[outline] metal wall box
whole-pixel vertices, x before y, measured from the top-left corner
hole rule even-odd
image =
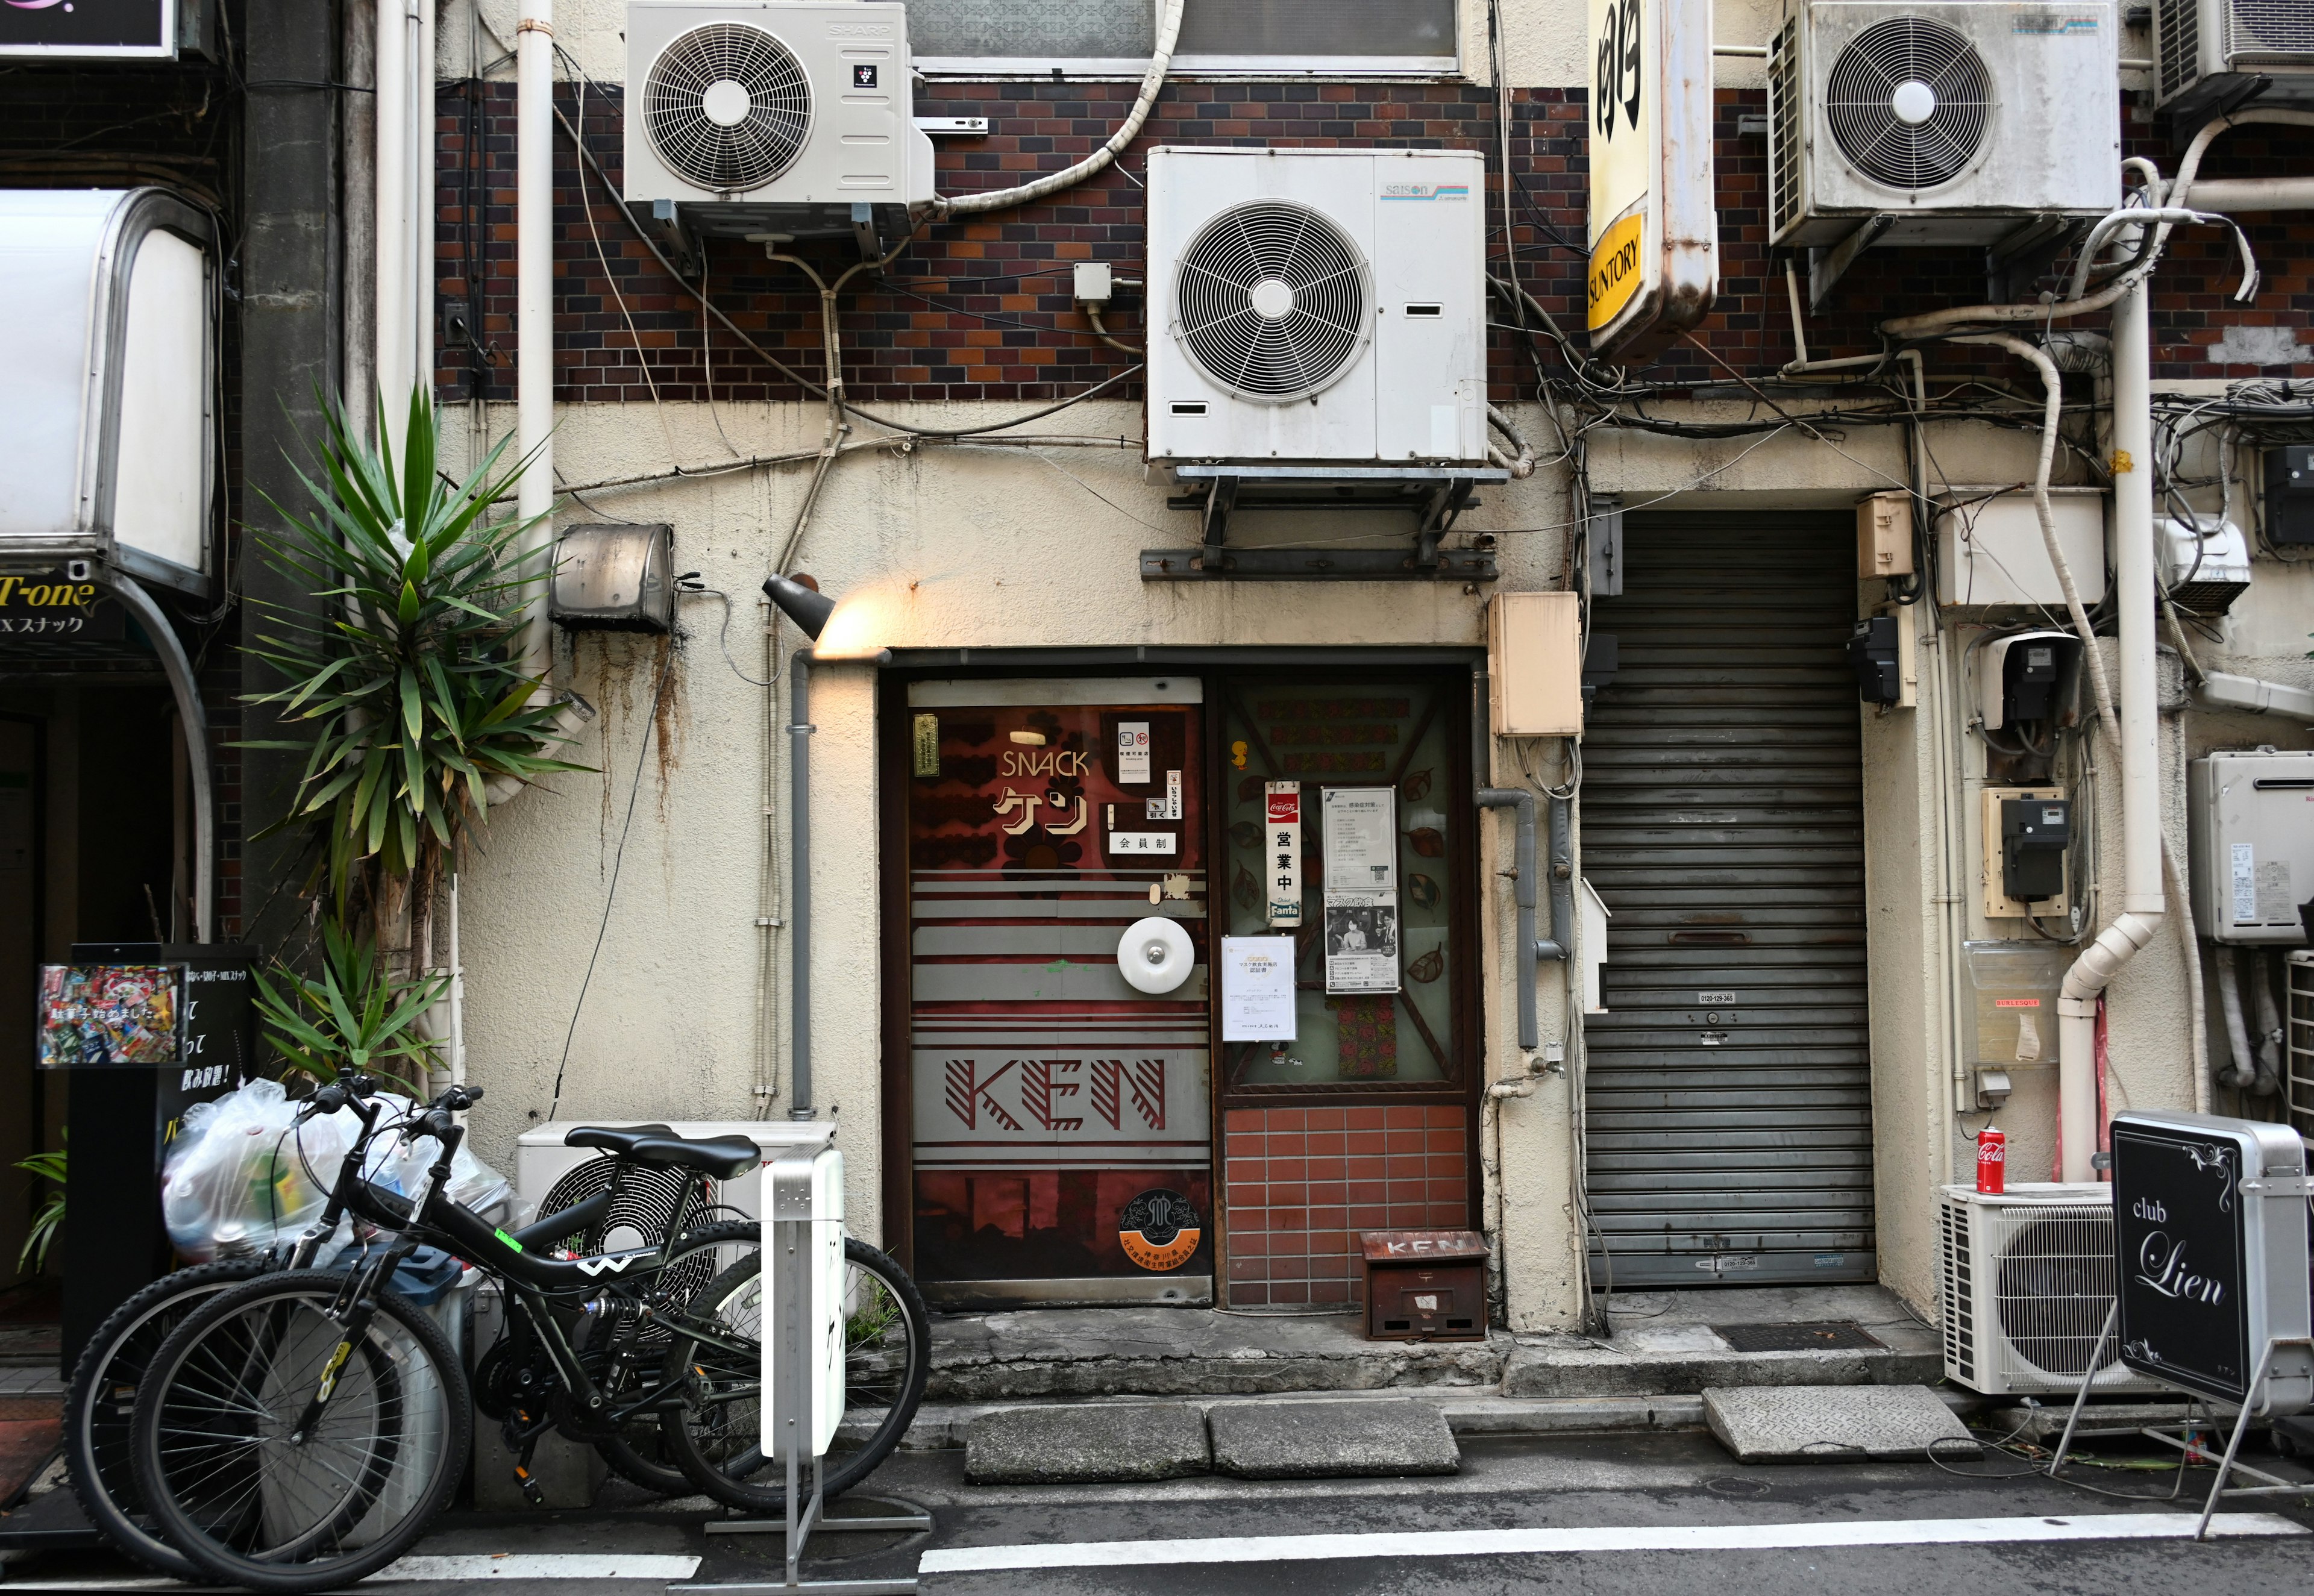
[[[1981,841],[1982,913],[1989,919],[2017,919],[2035,915],[2062,915],[2070,897],[2070,870],[2061,867],[2055,889],[2046,899],[2019,900],[2007,891],[2009,874],[2006,839],[2009,831],[2007,804],[2026,799],[2061,805],[2068,795],[2062,786],[2042,785],[2012,787],[1988,786],[1982,789]]]
[[[2314,1346],[2310,1346],[2307,1149],[2300,1135],[2284,1125],[2197,1114],[2124,1111],[2111,1123],[2116,1265],[2120,1285],[2115,1339],[2124,1363],[2137,1373],[2269,1416],[2301,1412],[2314,1404]]]
[[[1471,1230],[1386,1230],[1361,1232],[1368,1339],[1376,1340],[1483,1340],[1487,1328],[1486,1268],[1488,1249],[1481,1235]]]
[[[1497,594],[1488,604],[1489,712],[1493,736],[1581,736],[1583,723],[1582,672],[1577,596],[1572,592],[1524,592]]]
[[[2036,510],[2029,491],[1989,486],[1982,488],[1956,487],[1939,496],[1937,528],[1939,541],[1938,601],[1957,606],[2027,605],[2057,608],[2063,604],[2063,594],[2042,536]],[[2056,536],[2080,598],[2087,605],[2106,595],[2105,490],[2094,488],[2057,488],[2050,490]]]
[[[2314,897],[2314,752],[2261,749],[2214,753],[2188,765],[2188,816],[2191,895],[2194,916],[2204,935],[2221,943],[2303,945],[2307,939],[2298,907]]]
[[[586,524],[567,528],[556,543],[556,564],[551,589],[551,613],[556,622],[572,630],[612,630],[664,633],[672,630],[676,593],[672,570],[670,525]]]
[[[0,192],[0,249],[9,260],[9,313],[0,323],[0,550],[13,571],[46,571],[84,559],[144,581],[205,597],[216,553],[217,277],[213,223],[206,211],[158,188]]]
[[[1871,494],[1857,502],[1859,579],[1884,578],[1912,575],[1914,569],[1912,533],[1912,499],[1910,492],[1892,491]]]

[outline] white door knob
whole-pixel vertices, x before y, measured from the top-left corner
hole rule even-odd
[[[1118,946],[1117,959],[1120,971],[1126,982],[1139,992],[1154,995],[1171,992],[1187,981],[1194,964],[1194,949],[1189,937],[1177,921],[1160,916],[1140,919],[1126,930]]]

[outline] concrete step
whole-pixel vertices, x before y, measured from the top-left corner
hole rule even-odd
[[[1700,1397],[1708,1427],[1739,1461],[1859,1461],[1901,1459],[1918,1460],[1932,1444],[1941,1459],[1975,1459],[1980,1451],[1961,1418],[1934,1391],[1920,1386],[1872,1388],[1848,1386],[1709,1389]]]
[[[1164,1400],[1002,1408],[980,1414],[965,1427],[965,1477],[975,1485],[1104,1484],[1153,1482],[1211,1472],[1253,1479],[1314,1479],[1451,1474],[1459,1469],[1459,1447],[1437,1406],[1415,1398],[1315,1399],[1224,1399],[1206,1405]]]
[[[1126,1396],[1203,1398],[1328,1392],[1493,1393],[1507,1398],[1549,1400],[1696,1395],[1707,1388],[1755,1385],[1921,1385],[1942,1378],[1939,1341],[1893,1294],[1877,1286],[1683,1291],[1614,1298],[1609,1336],[1494,1333],[1483,1341],[1412,1343],[1366,1341],[1356,1316],[1294,1317],[1171,1308],[1051,1309],[952,1315],[935,1318],[929,1401],[966,1405]],[[1880,1345],[1827,1351],[1739,1353],[1710,1326],[1820,1322],[1859,1324]]]

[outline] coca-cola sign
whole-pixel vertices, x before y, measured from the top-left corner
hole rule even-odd
[[[2231,1403],[2242,1400],[2258,1350],[2251,1345],[2244,1282],[2248,1261],[2242,1186],[2244,1150],[2238,1137],[2199,1126],[2133,1123],[2122,1118],[2113,1127],[2114,1192],[2120,1301],[2119,1334],[2124,1362],[2139,1372]]]

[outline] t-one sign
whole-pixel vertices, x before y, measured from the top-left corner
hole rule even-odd
[[[184,4],[199,0],[0,0],[0,56],[43,57],[52,58],[106,57],[174,57],[178,53],[178,13]]]
[[[1716,289],[1717,222],[1713,201],[1711,14],[1709,0],[1588,0],[1590,58],[1594,66],[1590,103],[1587,322],[1594,354],[1603,359],[1634,365],[1651,357],[1709,312]]]
[[[2124,1113],[2112,1122],[2119,1339],[2123,1361],[2135,1371],[2231,1404],[2243,1401],[2268,1341],[2307,1336],[2309,1309],[2304,1152],[2298,1135],[2283,1126],[2201,1115]],[[2314,1357],[2303,1345],[2278,1351],[2265,1387],[2267,1411],[2293,1412],[2307,1400]]]

